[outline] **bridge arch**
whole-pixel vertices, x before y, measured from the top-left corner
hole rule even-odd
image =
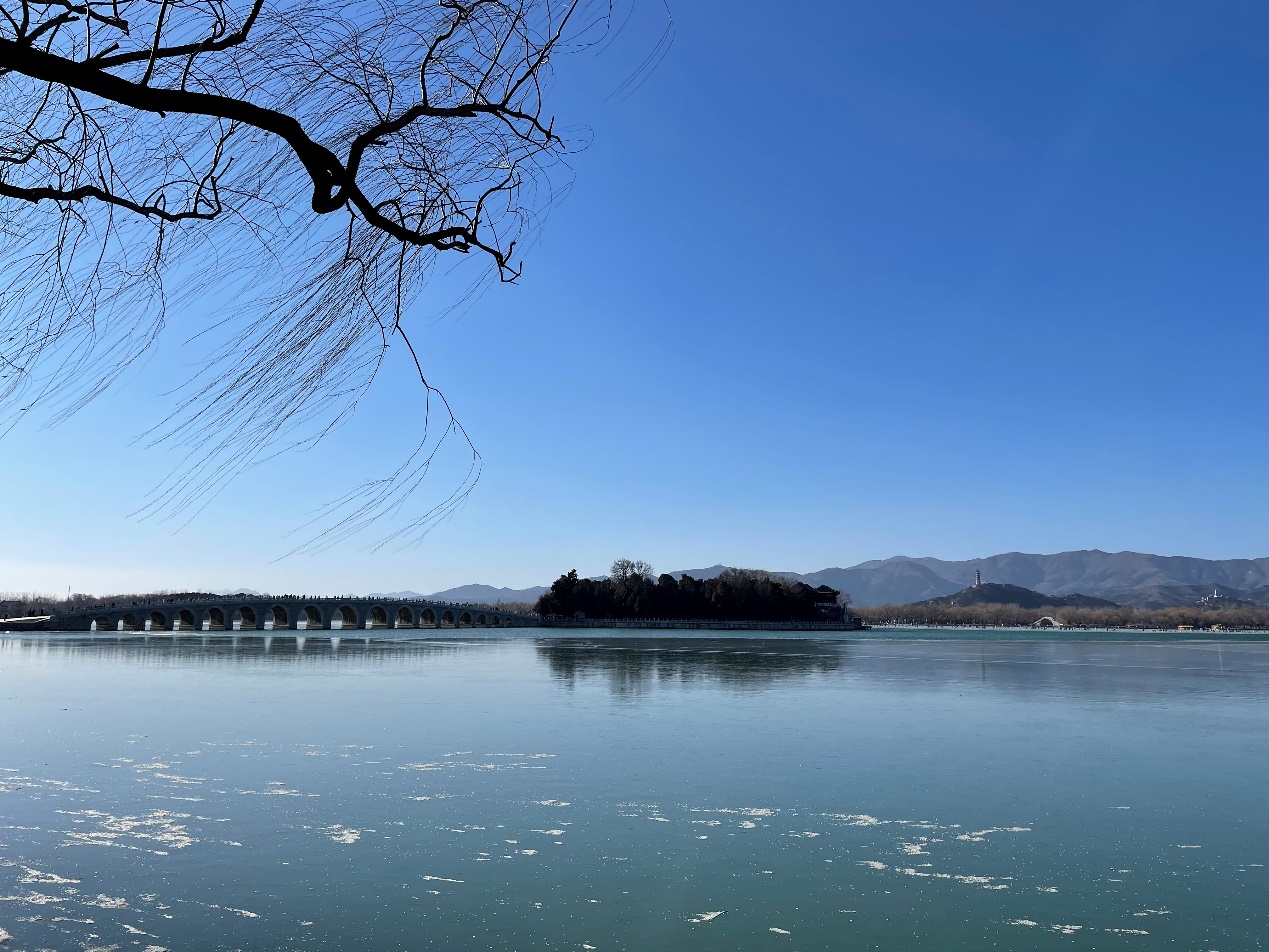
[[[302,621],[306,630],[319,630],[323,628],[323,623],[322,614],[318,606],[309,604],[305,606],[300,612],[297,620],[297,626]]]
[[[472,616],[470,612],[463,612],[459,618],[458,623],[458,627],[472,627]]]
[[[176,616],[174,628],[180,631],[189,631],[194,630],[198,627],[195,613],[190,609],[186,608],[180,610]]]
[[[336,615],[343,629],[355,629],[357,626],[357,618],[356,613],[353,607],[344,603],[337,608]]]
[[[273,630],[284,630],[296,627],[292,619],[286,608],[280,605],[273,605],[269,610],[270,618]]]
[[[117,623],[112,624],[110,620],[107,616],[103,615],[93,619],[90,625],[90,630],[98,632],[113,631],[117,631]]]
[[[151,631],[166,631],[171,630],[171,624],[164,613],[157,611],[151,611],[149,616],[150,628]]]
[[[452,610],[445,610],[442,614],[440,620],[440,627],[445,628],[451,628],[456,627],[456,622],[454,614]]]
[[[502,626],[502,620],[499,616],[495,615],[491,617],[491,626],[496,628]]]
[[[376,605],[371,607],[367,615],[366,628],[382,628],[389,627],[389,618],[386,610],[381,606]]]
[[[478,614],[475,620],[476,627],[487,627],[488,623],[486,615],[482,613],[483,614]]]
[[[202,612],[201,622],[197,627],[201,629],[205,626],[206,630],[213,631],[226,630],[232,627],[231,620],[227,619],[223,608],[216,606],[211,606]]]
[[[407,606],[400,606],[396,612],[395,623],[395,628],[411,628],[415,627],[414,612]]]
[[[251,606],[244,605],[237,608],[234,613],[233,620],[233,624],[237,624],[238,630],[259,630],[263,625],[263,619],[258,618],[257,614]]]
[[[143,623],[138,615],[130,612],[122,616],[119,630],[128,631],[134,631],[143,630]]]
[[[420,612],[418,626],[422,628],[433,628],[438,627],[437,617],[435,611],[430,608],[425,608]]]

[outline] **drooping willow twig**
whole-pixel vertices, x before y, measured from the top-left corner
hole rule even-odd
[[[480,456],[440,392],[430,385],[402,323],[439,254],[482,255],[500,280],[515,281],[522,269],[516,252],[532,237],[561,185],[572,146],[544,108],[553,57],[600,41],[613,18],[606,0],[150,0],[0,0],[0,433],[37,404],[56,421],[100,394],[176,316],[192,333],[231,326],[234,330],[146,439],[178,448],[182,462],[148,499],[142,515],[188,519],[243,469],[292,448],[310,447],[350,415],[398,340],[409,350],[423,389],[420,444],[393,474],[358,487],[319,516],[311,544],[331,545],[391,514],[397,522],[385,541],[406,542],[455,510],[480,476]],[[459,488],[421,516],[401,517],[401,507],[433,465],[442,444],[457,439],[472,453],[472,466]]]

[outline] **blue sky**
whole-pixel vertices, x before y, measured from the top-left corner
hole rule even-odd
[[[172,458],[130,445],[184,371],[176,331],[156,358],[71,422],[48,431],[29,424],[3,441],[0,589],[85,590],[243,586],[280,591],[436,590],[474,580],[516,586],[547,582],[566,569],[600,573],[615,556],[645,558],[662,570],[723,562],[802,571],[901,554],[963,558],[1010,550],[1129,549],[1220,558],[1269,555],[1265,387],[1269,282],[1269,8],[1257,3],[714,3],[673,4],[675,45],[655,73],[628,99],[607,99],[660,25],[650,4],[610,54],[562,62],[553,105],[561,121],[589,124],[594,144],[576,159],[576,187],[553,213],[518,286],[494,288],[463,313],[432,322],[452,288],[442,279],[415,318],[415,342],[485,458],[484,477],[465,508],[413,550],[368,552],[365,539],[321,555],[278,559],[304,512],[395,463],[410,445],[417,393],[399,361],[355,417],[318,452],[280,459],[244,474],[183,531],[129,517]]]

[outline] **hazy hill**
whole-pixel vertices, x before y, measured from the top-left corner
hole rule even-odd
[[[541,586],[537,586],[524,589],[515,589],[479,584],[468,584],[443,591],[427,594],[410,590],[384,593],[380,592],[370,593],[368,597],[395,599],[424,598],[450,602],[494,605],[500,602],[534,602],[548,588]]]
[[[1108,600],[1075,593],[1061,596],[1046,594],[1016,585],[999,583],[984,583],[978,586],[970,586],[950,595],[927,600],[921,603],[926,605],[963,606],[986,604],[1016,605],[1022,608],[1033,609],[1050,606],[1055,607],[1091,608],[1098,607],[1115,607],[1115,603]]]
[[[1170,586],[1148,586],[1111,596],[1111,600],[1120,604],[1155,610],[1173,607],[1191,606],[1215,592],[1224,597],[1231,598],[1247,597],[1245,593],[1240,590],[1220,585],[1172,585]],[[1269,589],[1263,589],[1263,594],[1269,597]],[[1262,598],[1261,601],[1269,602],[1269,598]]]
[[[451,601],[465,603],[493,604],[511,602],[535,602],[540,595],[547,591],[547,586],[534,586],[523,589],[516,589],[479,584],[469,584],[431,594],[427,597],[442,601]]]
[[[905,604],[951,594],[963,588],[966,583],[948,578],[918,561],[902,557],[849,568],[829,568],[797,577],[814,586],[823,584],[848,593],[857,604],[865,605],[890,604]],[[972,570],[968,581],[974,580]]]
[[[1210,594],[1201,598],[1195,603],[1195,607],[1213,611],[1218,610],[1259,607],[1256,603],[1243,599],[1217,594]]]

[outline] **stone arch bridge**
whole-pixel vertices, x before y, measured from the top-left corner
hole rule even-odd
[[[358,598],[230,597],[192,601],[160,599],[152,602],[103,605],[55,614],[47,620],[46,629],[68,631],[230,631],[439,629],[530,627],[540,624],[537,616],[480,606],[420,600]]]

